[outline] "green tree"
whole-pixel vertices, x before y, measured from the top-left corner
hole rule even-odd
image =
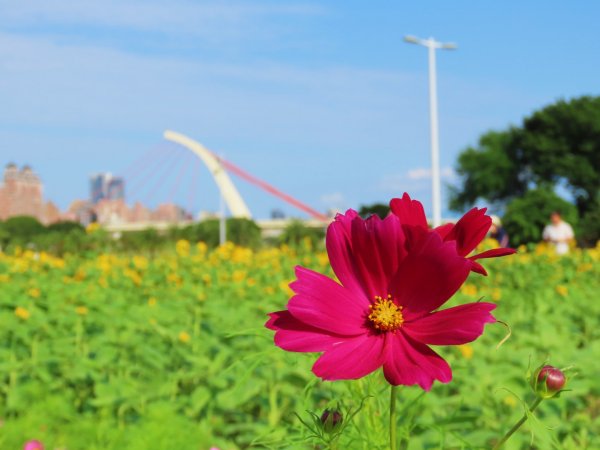
[[[284,243],[291,246],[297,246],[303,243],[305,239],[308,239],[313,247],[317,246],[324,242],[325,233],[324,229],[307,227],[301,220],[294,220],[288,225],[278,239],[280,243]]]
[[[514,199],[507,207],[503,220],[503,225],[509,236],[510,241],[510,245],[516,246],[530,242],[538,242],[542,240],[542,232],[544,227],[549,221],[550,214],[554,211],[559,211],[564,220],[576,228],[578,221],[578,214],[575,206],[555,194],[552,189],[542,188],[538,188],[530,190],[520,198]]]
[[[3,223],[3,229],[5,234],[8,235],[9,243],[17,245],[25,245],[33,242],[36,236],[43,234],[46,230],[45,228],[36,218],[28,216],[16,216],[8,219]]]
[[[390,209],[388,204],[380,203],[374,203],[367,205],[361,205],[358,212],[361,217],[366,218],[373,214],[378,215],[382,219],[386,217],[390,213]]]
[[[555,186],[564,186],[575,199],[579,218],[587,217],[582,233],[590,242],[600,238],[599,230],[594,218],[600,216],[600,97],[585,96],[567,101],[561,100],[538,111],[524,119],[521,127],[512,127],[505,131],[493,131],[482,135],[477,146],[468,148],[459,155],[456,171],[460,177],[460,183],[450,189],[450,207],[455,210],[464,209],[482,198],[503,208],[532,189],[554,190]]]
[[[51,224],[47,226],[47,231],[54,231],[62,233],[67,233],[72,231],[76,231],[80,232],[85,233],[85,227],[78,222],[72,221],[60,221]]]
[[[256,223],[250,219],[236,218],[228,218],[226,221],[226,239],[238,245],[249,247],[258,247],[262,242],[260,229]],[[193,242],[203,241],[210,247],[216,247],[219,243],[219,219],[208,219],[184,228],[178,235]]]

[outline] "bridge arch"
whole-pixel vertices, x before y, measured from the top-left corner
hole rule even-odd
[[[251,214],[249,209],[218,158],[213,153],[198,142],[180,133],[169,130],[164,131],[164,138],[183,146],[197,155],[209,170],[222,195],[225,202],[232,216],[236,218],[251,218]]]

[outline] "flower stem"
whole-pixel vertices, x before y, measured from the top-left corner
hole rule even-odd
[[[501,440],[497,442],[493,449],[496,450],[500,448],[526,421],[528,417],[528,415],[526,412],[521,419],[503,436]],[[537,397],[533,404],[529,407],[529,412],[533,412],[539,405],[543,399],[541,397]]]
[[[390,450],[396,450],[396,444],[397,440],[396,435],[396,422],[397,424],[396,415],[396,386],[392,385],[391,387],[390,402],[390,422],[389,426],[390,430]]]

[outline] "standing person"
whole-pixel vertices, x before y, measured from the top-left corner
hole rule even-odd
[[[554,244],[556,253],[560,255],[566,254],[569,250],[569,243],[574,237],[574,233],[571,225],[564,221],[563,221],[559,211],[552,212],[550,217],[551,223],[546,226],[543,231],[543,239]]]
[[[498,216],[492,215],[492,223],[489,230],[489,236],[497,241],[501,247],[508,247],[509,243],[509,237],[507,232],[502,226],[500,218]]]

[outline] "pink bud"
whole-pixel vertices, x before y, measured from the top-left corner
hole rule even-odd
[[[42,442],[41,442],[37,440],[28,440],[24,445],[23,450],[44,450],[44,446],[43,446]]]
[[[326,409],[323,413],[321,417],[321,422],[325,431],[329,433],[336,431],[340,427],[343,420],[342,414],[336,410],[330,410]]]
[[[559,369],[552,366],[546,365],[540,371],[537,378],[539,383],[545,382],[545,386],[549,392],[555,392],[559,391],[564,387],[566,380],[563,372]]]

